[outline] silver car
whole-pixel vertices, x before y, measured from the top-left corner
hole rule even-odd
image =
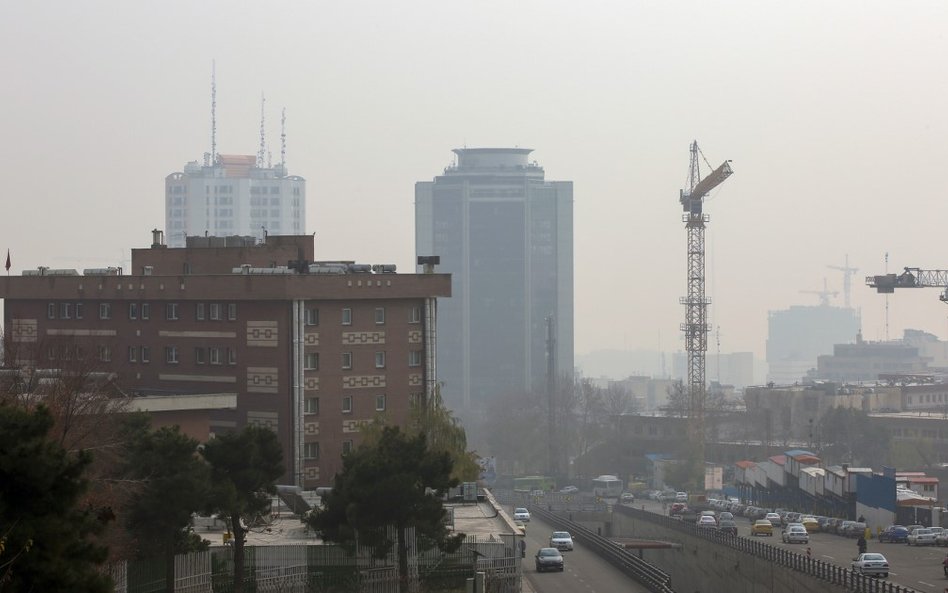
[[[806,544],[809,540],[808,532],[806,530],[802,525],[789,525],[782,533],[782,541],[785,543],[801,543]]]
[[[557,549],[561,551],[573,551],[573,541],[570,533],[565,531],[554,531],[551,536],[549,542],[549,546]]]
[[[863,553],[858,555],[852,563],[852,569],[857,572],[864,575],[875,576],[886,578],[889,572],[889,564],[886,558],[881,553]]]

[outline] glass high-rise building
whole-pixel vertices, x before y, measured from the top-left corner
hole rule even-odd
[[[454,409],[483,409],[489,399],[532,390],[546,390],[548,374],[547,344],[553,344],[555,376],[573,374],[573,254],[572,181],[546,181],[543,168],[529,158],[531,148],[466,148],[453,150],[458,160],[432,181],[416,182],[416,254],[440,256],[439,272],[452,274],[452,298],[438,300],[437,374],[445,401]]]

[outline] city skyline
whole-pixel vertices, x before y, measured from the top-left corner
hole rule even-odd
[[[7,132],[0,162],[12,207],[0,228],[11,254],[11,275],[40,266],[75,268],[121,265],[148,230],[164,224],[163,176],[210,149],[210,71],[216,59],[218,153],[257,154],[261,90],[267,93],[268,144],[278,147],[281,108],[286,107],[287,167],[309,182],[305,229],[315,233],[318,258],[393,262],[406,271],[414,265],[413,184],[450,164],[445,154],[453,147],[529,146],[546,169],[574,182],[575,349],[578,354],[606,348],[681,351],[686,240],[677,199],[687,174],[688,144],[696,138],[711,163],[732,159],[735,175],[707,200],[709,321],[720,330],[722,352],[764,352],[768,311],[819,302],[805,291],[843,289],[842,274],[828,265],[858,267],[851,295],[868,341],[886,337],[886,297],[864,286],[864,277],[905,267],[948,268],[931,247],[945,207],[937,194],[946,151],[948,84],[939,76],[948,47],[941,29],[948,12],[944,3],[806,2],[792,6],[744,1],[702,5],[605,2],[582,8],[566,2],[458,6],[422,1],[407,8],[376,2],[330,7],[288,2],[266,11],[236,11],[221,2],[144,6],[103,0],[82,6],[62,4],[52,11],[26,3],[12,6],[0,29],[5,81],[0,123]],[[935,290],[916,290],[888,296],[888,337],[896,339],[911,327],[948,338],[945,307]]]

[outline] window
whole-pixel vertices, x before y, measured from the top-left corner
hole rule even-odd
[[[166,363],[171,364],[178,364],[178,350],[176,346],[166,346],[165,349],[165,353]]]
[[[304,443],[304,459],[311,460],[319,460],[319,442],[311,442],[309,443]]]
[[[129,307],[128,314],[130,320],[134,320],[138,318],[138,303],[129,303]]]
[[[150,362],[150,347],[146,346],[142,346],[140,351],[141,355],[141,362],[146,363]]]
[[[178,303],[166,303],[166,320],[178,320]]]
[[[128,346],[128,362],[137,362],[138,348],[134,346]]]
[[[50,303],[48,304],[47,315],[48,319],[55,319],[56,317],[56,304],[54,303]]]
[[[47,351],[47,358],[50,360],[55,360],[57,357],[57,350],[56,346],[48,346]]]
[[[71,316],[72,307],[72,303],[62,303],[60,309],[60,317],[63,319],[70,319],[72,315]]]
[[[196,303],[196,309],[195,314],[196,320],[205,320],[205,307],[204,303]]]
[[[305,310],[305,325],[310,326],[318,326],[319,322],[319,310],[316,308],[309,308]]]
[[[409,323],[417,324],[421,322],[421,307],[416,306],[411,308],[409,318]]]
[[[67,345],[62,345],[60,352],[60,358],[63,360],[72,360],[73,354],[73,350]]]
[[[308,414],[319,415],[319,397],[312,397],[304,399],[304,412]]]
[[[376,395],[376,411],[384,411],[386,403],[386,395]]]
[[[352,450],[352,444],[353,446],[352,440],[347,440],[342,442],[342,451],[343,455],[350,453]]]
[[[111,303],[100,303],[99,308],[99,313],[100,319],[106,320],[111,318]]]
[[[212,320],[222,320],[222,308],[220,303],[211,303],[209,306],[209,318]]]
[[[385,324],[385,309],[381,307],[377,307],[379,308],[375,308],[375,324]]]
[[[342,400],[342,413],[350,413],[353,411],[352,402],[352,396],[344,396]]]
[[[409,367],[416,367],[421,366],[422,362],[422,351],[418,350],[414,351],[409,351]]]
[[[232,366],[236,364],[237,360],[236,355],[236,350],[231,348],[226,348],[227,360],[227,364]]]
[[[148,320],[150,317],[150,307],[149,303],[142,303],[140,309],[140,318],[143,320]]]
[[[83,317],[83,303],[76,303],[75,306],[75,318],[78,319],[82,319]]]
[[[385,368],[385,351],[381,352],[375,352],[375,368]]]
[[[342,325],[352,325],[352,313],[351,308],[342,308]]]
[[[237,303],[229,303],[227,307],[228,307],[228,320],[232,321],[237,319]]]
[[[205,349],[202,347],[196,347],[194,352],[195,354],[195,364],[202,365],[206,363],[205,356]]]
[[[111,347],[107,345],[99,345],[97,348],[97,357],[99,361],[106,362],[111,362]]]
[[[352,369],[352,352],[342,352],[342,369],[348,370]]]
[[[304,368],[306,370],[318,370],[319,366],[319,357],[318,353],[305,353]]]
[[[221,355],[220,347],[212,347],[208,349],[209,359],[209,363],[212,365],[222,365]]]

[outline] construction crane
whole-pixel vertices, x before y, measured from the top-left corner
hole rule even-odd
[[[843,280],[844,302],[846,308],[851,308],[851,282],[852,278],[859,269],[849,265],[848,253],[845,258],[845,266],[828,265],[827,268],[838,270],[843,272]]]
[[[706,357],[709,326],[707,322],[707,309],[710,302],[705,293],[705,228],[710,219],[703,211],[703,200],[708,193],[726,180],[733,172],[728,160],[709,173],[705,178],[701,178],[699,154],[707,165],[707,162],[694,140],[690,147],[690,161],[687,190],[681,189],[679,199],[684,211],[682,220],[685,224],[687,235],[687,296],[680,299],[680,303],[685,305],[685,322],[680,325],[685,335],[685,345],[688,361],[688,387],[693,453],[700,466],[703,477],[705,428],[704,417],[707,387],[706,382]]]
[[[820,306],[829,306],[829,298],[831,297],[835,298],[839,294],[838,291],[832,291],[828,290],[827,285],[827,281],[824,277],[824,286],[823,290],[819,291],[809,290],[801,290],[800,293],[813,294],[817,294],[820,298]]]
[[[866,277],[866,283],[869,287],[876,288],[877,292],[886,294],[893,293],[896,288],[920,288],[933,287],[945,289],[939,298],[943,302],[948,303],[948,270],[924,270],[919,268],[905,267],[903,273],[899,274],[892,273]]]

